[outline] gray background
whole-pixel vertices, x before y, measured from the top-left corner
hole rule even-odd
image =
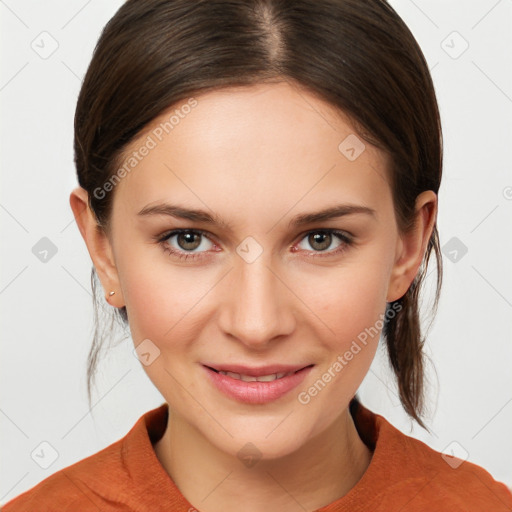
[[[76,183],[72,149],[74,107],[79,89],[100,30],[123,2],[99,0],[44,1],[0,1],[2,52],[0,86],[1,116],[1,165],[0,220],[2,237],[0,287],[1,343],[1,411],[0,503],[4,503],[64,467],[94,453],[125,435],[143,413],[164,402],[132,352],[131,340],[124,341],[102,360],[92,411],[88,409],[85,390],[85,362],[92,335],[93,316],[90,283],[91,260],[73,218],[67,197]],[[444,176],[439,199],[439,227],[445,270],[439,312],[427,339],[426,350],[433,363],[429,370],[431,436],[413,424],[402,411],[383,352],[379,352],[360,391],[363,403],[404,431],[442,452],[458,455],[486,468],[497,479],[512,485],[512,271],[512,186],[511,159],[512,77],[510,62],[512,43],[512,0],[456,1],[396,0],[390,2],[408,25],[425,53],[436,86],[443,124],[445,147]],[[40,251],[52,247],[45,257]],[[427,293],[424,308],[430,308]]]

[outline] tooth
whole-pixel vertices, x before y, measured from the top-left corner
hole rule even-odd
[[[252,376],[242,375],[240,375],[240,379],[243,381],[248,382],[252,382],[257,381],[257,378]]]
[[[271,374],[273,375],[269,375],[257,377],[257,380],[261,382],[269,382],[274,380],[279,377],[275,374]]]
[[[274,380],[282,378],[286,376],[292,375],[296,372],[282,372],[275,374],[271,374],[257,377],[245,375],[227,371],[220,371],[219,369],[218,373],[224,375],[228,376],[235,379],[240,380],[247,382],[252,382],[256,381],[265,382],[270,382]]]

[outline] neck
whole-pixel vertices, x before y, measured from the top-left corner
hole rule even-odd
[[[323,433],[309,441],[297,451],[279,459],[261,460],[251,467],[244,467],[239,459],[216,448],[196,429],[187,423],[185,419],[170,410],[167,428],[164,435],[155,445],[156,455],[167,472],[188,501],[203,512],[239,512],[241,504],[239,500],[233,500],[233,496],[243,496],[243,508],[245,512],[265,512],[278,509],[282,512],[297,511],[299,506],[306,511],[314,511],[342,497],[355,485],[365,472],[371,460],[371,452],[359,437],[348,407]]]

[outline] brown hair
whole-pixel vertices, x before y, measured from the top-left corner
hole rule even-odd
[[[155,118],[173,105],[199,93],[221,88],[284,80],[297,85],[329,103],[349,117],[361,138],[380,148],[390,156],[390,181],[398,227],[403,234],[414,227],[415,198],[424,190],[438,192],[442,171],[442,132],[435,92],[426,61],[412,34],[397,13],[383,0],[127,0],[105,27],[96,46],[79,95],[75,116],[74,148],[78,182],[89,193],[89,205],[98,222],[98,229],[108,231],[113,195],[97,192],[120,166],[124,148]],[[437,228],[435,224],[420,270],[406,294],[397,301],[402,307],[393,309],[395,316],[387,315],[382,332],[387,345],[390,363],[397,377],[400,399],[407,413],[426,429],[420,417],[424,407],[424,353],[418,306],[419,295],[431,253],[435,252],[437,265],[437,286],[432,314],[437,308],[442,278],[442,266]],[[95,309],[95,331],[87,368],[89,404],[91,384],[102,343],[108,334],[98,322],[97,276],[93,266],[91,276]],[[124,307],[113,311],[114,317],[125,327],[129,321]],[[388,310],[396,304],[388,303]]]

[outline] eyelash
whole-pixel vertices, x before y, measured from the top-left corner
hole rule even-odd
[[[184,260],[202,258],[201,253],[190,253],[174,250],[166,242],[175,235],[186,233],[199,234],[204,236],[209,239],[208,233],[202,230],[190,229],[178,229],[155,237],[156,241],[160,244],[163,250],[171,256]],[[311,251],[319,253],[310,255],[307,257],[329,257],[335,255],[339,255],[347,250],[353,243],[353,239],[344,232],[332,229],[318,229],[306,232],[299,241],[299,242],[308,236],[315,233],[328,233],[336,236],[343,244],[335,250],[327,252],[325,251]]]

